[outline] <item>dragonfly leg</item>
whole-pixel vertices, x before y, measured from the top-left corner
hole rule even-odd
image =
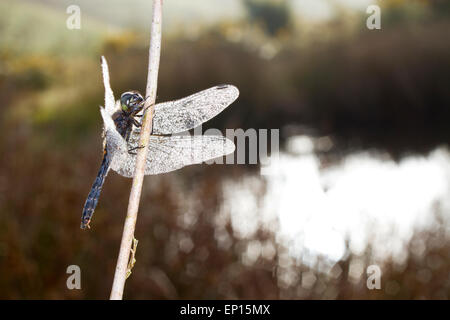
[[[147,110],[154,105],[156,104],[154,103],[150,105],[145,108],[144,109],[143,114],[139,115],[136,115],[136,117],[143,117],[144,113],[145,115],[145,112],[149,111]],[[147,97],[146,101],[148,99]],[[143,104],[145,102],[144,100]]]
[[[139,128],[140,127],[143,125],[138,121],[134,119],[132,119],[134,125]]]
[[[135,155],[138,153],[134,152],[133,151],[135,150],[144,148],[146,146],[139,146],[132,148],[128,150],[128,153],[131,154]]]

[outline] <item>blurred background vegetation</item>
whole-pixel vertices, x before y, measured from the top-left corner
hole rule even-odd
[[[409,155],[426,155],[439,146],[447,147],[450,140],[450,2],[442,0],[384,0],[379,3],[382,9],[382,30],[367,30],[365,8],[374,1],[358,6],[346,5],[344,1],[320,1],[328,6],[310,14],[303,12],[302,0],[282,1],[235,0],[225,3],[217,1],[165,1],[163,42],[158,90],[158,101],[175,99],[220,83],[232,83],[240,89],[241,97],[229,108],[204,126],[218,128],[280,128],[282,144],[291,136],[331,137],[333,145],[323,156],[329,161],[338,161],[352,152],[377,150],[398,161]],[[81,210],[101,159],[101,118],[97,107],[104,102],[99,57],[104,54],[109,61],[113,89],[116,95],[128,89],[144,90],[147,71],[148,39],[151,11],[150,1],[107,1],[5,0],[0,2],[0,120],[3,130],[0,139],[0,298],[55,299],[73,298],[102,299],[109,296],[131,181],[112,173],[108,176],[90,231],[79,230]],[[289,248],[278,240],[276,231],[261,229],[250,237],[238,237],[229,219],[218,229],[217,220],[224,211],[221,180],[226,176],[237,181],[243,176],[254,175],[257,167],[237,166],[194,166],[168,174],[146,178],[136,236],[139,240],[136,266],[126,285],[125,298],[158,299],[235,299],[363,299],[399,298],[404,299],[448,299],[450,295],[450,253],[448,211],[437,206],[433,214],[438,222],[432,229],[416,229],[405,249],[406,257],[400,265],[387,256],[383,261],[382,290],[367,290],[364,268],[374,262],[370,245],[362,252],[354,253],[347,241],[345,255],[331,264],[326,257],[317,256],[312,264],[287,254]],[[72,264],[80,265],[82,272],[82,290],[67,290],[65,269]],[[81,9],[81,30],[66,29],[66,7],[77,3]],[[259,252],[250,264],[244,257],[252,248]],[[264,182],[259,193],[264,196]]]

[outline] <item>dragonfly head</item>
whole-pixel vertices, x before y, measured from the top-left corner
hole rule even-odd
[[[135,91],[127,91],[122,94],[120,99],[121,107],[122,111],[128,114],[136,114],[142,109],[144,100],[142,96],[139,92]]]

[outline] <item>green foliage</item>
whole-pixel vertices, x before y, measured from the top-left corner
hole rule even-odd
[[[4,0],[0,2],[0,54],[7,54],[12,57],[34,54],[54,56],[82,56],[98,54],[104,36],[106,32],[106,27],[102,25],[84,18],[81,30],[69,30],[66,26],[66,20],[68,16],[64,10],[53,10],[45,6],[31,2],[26,2],[11,0]]]
[[[379,5],[382,5],[382,21],[384,27],[392,27],[398,25],[413,25],[419,23],[432,23],[440,19],[448,19],[450,15],[450,2],[445,0],[424,0],[426,1],[418,0],[403,1],[395,0],[388,0],[386,1],[381,1]]]
[[[243,0],[243,3],[247,11],[248,16],[251,22],[256,23],[261,25],[266,33],[271,36],[276,36],[278,32],[289,28],[290,24],[290,19],[289,6],[287,1],[247,0]]]
[[[430,6],[432,7],[433,13],[434,11],[436,15],[444,17],[449,17],[450,15],[450,2],[446,0],[430,0]]]

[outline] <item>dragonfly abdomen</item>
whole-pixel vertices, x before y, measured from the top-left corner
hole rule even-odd
[[[89,224],[98,202],[100,195],[105,179],[110,167],[111,158],[105,149],[104,155],[100,169],[88,195],[82,212],[81,227],[82,229],[89,228]]]

